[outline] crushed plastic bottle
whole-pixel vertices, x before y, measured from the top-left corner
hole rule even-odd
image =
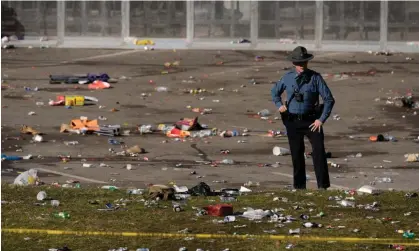
[[[128,189],[127,192],[129,194],[138,195],[142,195],[144,193],[144,189]]]
[[[306,222],[302,224],[304,225],[303,226],[307,228],[321,228],[322,226],[322,224],[318,224],[313,222],[314,223],[310,222]]]
[[[383,183],[393,183],[393,180],[389,177],[385,177],[381,178],[377,177],[375,179],[376,182]]]
[[[150,251],[150,249],[148,248],[140,248],[136,249],[136,251]]]
[[[346,200],[342,200],[337,203],[345,207],[354,207],[355,205],[355,203],[351,201]]]
[[[103,188],[102,189],[110,190],[113,191],[118,190],[118,187],[114,186],[106,185],[101,187]]]
[[[154,129],[152,125],[140,125],[142,126],[138,127],[138,132],[139,130],[140,134],[144,134],[151,133],[155,130]]]
[[[243,213],[243,215],[242,216],[250,220],[260,220],[266,217],[270,214],[270,211],[268,210],[265,211],[261,209],[257,209],[255,210],[251,208],[247,208],[247,211]]]
[[[386,141],[397,142],[397,140],[394,136],[388,135],[384,135],[384,138]]]
[[[64,144],[68,146],[72,145],[76,145],[80,143],[77,141],[64,141]]]
[[[258,115],[262,117],[266,117],[271,115],[270,111],[268,109],[264,109],[260,111],[259,110]]]
[[[168,88],[163,86],[159,86],[158,88],[157,86],[155,90],[158,92],[168,92]]]
[[[299,235],[300,233],[300,228],[296,228],[298,229],[289,229],[289,234],[292,235]]]
[[[234,202],[238,200],[234,197],[230,196],[220,196],[220,200],[221,202],[225,202],[229,203],[230,202]]]
[[[230,159],[223,159],[223,160],[219,162],[222,164],[227,164],[231,165],[235,163],[234,160]]]
[[[207,130],[202,130],[194,132],[192,132],[190,136],[194,138],[202,138],[206,137],[215,136],[217,134],[217,130],[215,129],[205,129]]]

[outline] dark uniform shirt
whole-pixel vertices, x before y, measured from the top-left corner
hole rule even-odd
[[[286,73],[272,88],[271,93],[273,101],[278,108],[282,106],[283,104],[281,97],[282,93],[286,90],[288,105],[288,112],[295,114],[307,114],[315,111],[315,106],[319,103],[319,95],[323,98],[324,108],[319,120],[324,123],[330,115],[335,102],[332,94],[326,83],[320,74],[309,69],[300,74],[296,73],[295,69]],[[299,93],[303,94],[303,102],[297,102],[293,94],[296,90]]]

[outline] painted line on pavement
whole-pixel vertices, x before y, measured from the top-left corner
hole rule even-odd
[[[135,49],[135,50],[124,51],[120,52],[113,53],[101,55],[92,56],[81,58],[74,59],[67,61],[63,61],[59,63],[64,64],[76,62],[87,60],[91,60],[104,58],[113,57],[129,54],[140,52],[144,52],[144,50]]]
[[[36,168],[37,170],[49,173],[51,173],[55,174],[72,178],[89,182],[102,184],[106,184],[107,182],[102,181],[93,179],[87,178],[81,176],[73,175],[57,171],[55,171],[43,168]]]
[[[30,229],[8,228],[3,228],[0,230],[4,233],[31,234],[66,235],[91,236],[113,236],[136,237],[161,238],[178,238],[193,237],[199,239],[250,239],[279,240],[302,241],[321,242],[332,241],[341,242],[364,243],[387,244],[392,244],[396,243],[400,245],[411,246],[419,246],[419,242],[406,240],[399,238],[370,238],[348,237],[314,236],[302,236],[280,235],[254,235],[246,234],[242,235],[224,234],[192,234],[170,233],[133,232],[90,231],[55,230],[43,229]]]

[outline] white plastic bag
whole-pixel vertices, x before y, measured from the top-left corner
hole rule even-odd
[[[251,208],[248,208],[246,212],[244,212],[242,216],[250,220],[260,220],[268,216],[269,215],[269,211],[267,210],[265,211],[261,209],[257,209],[255,210]]]
[[[30,185],[34,185],[38,181],[37,170],[35,169],[31,169],[22,173],[14,180],[14,184],[17,185],[23,185],[25,186]]]

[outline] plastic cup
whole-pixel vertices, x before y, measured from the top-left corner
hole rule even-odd
[[[55,207],[58,207],[60,203],[60,201],[58,200],[51,200],[51,205]]]
[[[37,199],[38,201],[42,201],[47,198],[47,195],[45,191],[40,191],[37,195]]]
[[[288,150],[288,149],[277,146],[276,145],[273,149],[273,155],[277,156],[288,155],[290,154],[290,150]]]

